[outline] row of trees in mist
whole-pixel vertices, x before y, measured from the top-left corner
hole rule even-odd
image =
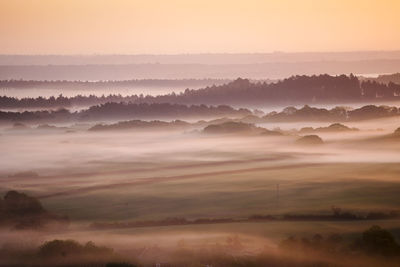
[[[289,107],[280,112],[271,112],[266,114],[242,108],[238,109],[225,105],[214,106],[198,105],[185,105],[165,103],[155,103],[151,104],[145,103],[138,104],[130,103],[108,103],[100,105],[94,106],[84,110],[72,112],[66,109],[16,112],[6,111],[0,111],[0,122],[20,122],[45,123],[68,122],[114,120],[155,119],[191,119],[218,118],[226,117],[231,118],[235,118],[239,121],[246,123],[279,122],[298,121],[316,121],[335,122],[356,121],[389,117],[400,116],[400,108],[387,106],[381,106],[369,105],[355,109],[351,109],[343,107],[337,107],[330,109],[309,107],[308,104],[301,108]],[[226,122],[226,119],[222,119],[221,122]]]
[[[348,76],[344,75],[337,76],[323,75],[317,76],[295,76],[273,83],[253,83],[246,79],[238,79],[228,84],[219,86],[214,86],[199,90],[187,90],[180,94],[172,94],[161,96],[147,96],[143,99],[137,101],[154,102],[189,103],[193,104],[200,103],[214,104],[216,103],[227,104],[268,104],[285,103],[289,104],[308,103],[326,103],[349,102],[358,102],[376,100],[389,100],[400,99],[400,85],[392,83],[387,84],[383,84],[373,81],[361,81],[353,75]]]
[[[247,79],[238,79],[232,82],[222,85],[208,87],[196,90],[192,89],[187,89],[183,92],[178,94],[174,93],[156,96],[133,95],[124,97],[120,95],[99,96],[77,96],[69,98],[62,96],[46,98],[41,97],[35,98],[26,98],[20,99],[4,96],[0,98],[0,108],[49,108],[79,106],[91,106],[110,102],[143,103],[166,103],[189,104],[235,104],[239,105],[250,104],[287,104],[328,103],[347,102],[378,101],[400,100],[400,85],[393,83],[380,83],[375,81],[367,80],[362,81],[353,75],[348,76],[344,75],[337,76],[323,75],[318,76],[294,76],[274,83],[258,82],[252,82]]]
[[[57,122],[80,121],[90,121],[114,119],[130,119],[139,118],[143,119],[158,118],[192,118],[219,117],[243,117],[253,114],[249,109],[237,109],[224,105],[215,106],[197,105],[184,105],[165,103],[155,103],[151,104],[143,103],[139,104],[129,103],[107,103],[101,105],[93,106],[87,109],[80,111],[72,112],[66,109],[34,111],[14,112],[4,112],[0,111],[0,121],[18,121],[41,122]]]
[[[0,108],[6,109],[31,108],[43,108],[47,109],[56,108],[82,107],[86,107],[108,103],[115,102],[113,103],[118,103],[122,102],[127,103],[132,103],[141,97],[136,95],[129,96],[125,96],[119,95],[111,94],[107,96],[99,96],[91,95],[87,96],[79,95],[72,97],[66,97],[62,95],[55,97],[54,96],[47,98],[42,97],[32,98],[24,98],[20,99],[13,97],[4,96],[0,96]]]
[[[0,80],[0,88],[8,88],[21,89],[34,88],[57,89],[85,89],[108,88],[119,88],[142,87],[194,87],[205,86],[214,84],[218,85],[230,82],[232,80],[226,79],[213,79],[210,78],[206,79],[142,79],[120,80],[90,81],[79,81],[57,80],[24,80],[20,79]]]
[[[224,239],[220,238],[213,242],[204,242],[200,244],[180,239],[175,245],[171,242],[167,245],[144,245],[142,241],[133,246],[127,244],[115,250],[107,245],[97,245],[91,241],[83,243],[70,239],[64,240],[56,239],[47,241],[38,246],[3,246],[0,250],[0,256],[2,260],[2,266],[94,266],[117,267],[152,266],[174,266],[178,267],[191,266],[218,266],[222,267],[247,266],[292,266],[296,267],[315,266],[335,266],[339,267],[362,266],[368,267],[377,266],[399,266],[400,260],[400,246],[393,233],[375,224],[361,233],[331,233],[323,235],[318,233],[305,233],[301,236],[292,236],[282,241],[274,250],[270,248],[270,241],[259,239],[256,244],[251,238],[251,243],[241,236],[237,235],[229,235]],[[265,248],[259,250],[254,248],[265,243]],[[166,260],[156,264],[161,259]]]

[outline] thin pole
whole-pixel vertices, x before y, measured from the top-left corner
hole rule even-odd
[[[276,190],[277,189],[276,195],[277,203],[277,207],[279,204],[279,200],[280,196],[279,191],[279,184],[278,182],[277,186]]]

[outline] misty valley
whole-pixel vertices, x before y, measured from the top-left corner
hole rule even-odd
[[[399,101],[400,87],[395,80],[368,80],[350,75],[295,76],[284,80],[264,82],[242,79],[221,81],[220,85],[207,84],[205,88],[153,96],[112,94],[100,96],[19,97],[4,95],[0,98],[0,142],[2,154],[0,162],[0,233],[0,264],[6,266],[88,266],[398,266],[400,258],[400,197],[400,114]],[[1,81],[0,86],[11,85],[22,92],[32,84],[32,88],[55,86],[55,82]],[[90,84],[59,82],[63,86],[86,86],[105,89],[102,83]],[[168,82],[174,85],[189,81],[152,81],[151,84]]]
[[[0,0],[0,267],[400,267],[400,0],[238,0]]]

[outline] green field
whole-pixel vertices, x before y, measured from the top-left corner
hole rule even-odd
[[[400,208],[400,184],[399,143],[365,142],[365,138],[376,135],[375,131],[363,131],[355,135],[330,134],[324,137],[327,141],[321,146],[299,146],[295,144],[296,136],[273,137],[221,135],[207,136],[197,133],[168,132],[148,133],[123,132],[102,134],[92,133],[57,134],[51,133],[44,137],[40,135],[5,135],[4,143],[22,143],[17,147],[5,147],[10,157],[4,157],[5,162],[20,157],[20,165],[7,165],[9,169],[0,171],[0,187],[4,193],[10,189],[21,191],[38,198],[46,209],[56,214],[67,215],[71,222],[69,229],[31,235],[34,245],[52,239],[73,239],[84,243],[90,240],[97,244],[109,246],[129,256],[139,257],[141,249],[158,247],[173,253],[184,244],[199,251],[221,245],[229,248],[228,240],[239,239],[244,249],[239,253],[256,255],[268,248],[273,252],[279,243],[290,236],[309,238],[318,233],[326,237],[337,232],[350,242],[358,238],[363,231],[376,224],[391,231],[396,239],[400,240],[400,221],[396,219],[374,221],[370,220],[342,221],[284,221],[241,222],[195,225],[179,225],[94,230],[88,227],[94,222],[131,222],[147,220],[161,221],[165,219],[178,217],[193,220],[201,218],[218,219],[222,218],[245,219],[253,215],[271,215],[279,217],[289,214],[306,215],[332,215],[332,206],[356,214],[366,214],[370,212],[398,212]],[[35,171],[38,177],[8,176],[19,171]],[[159,255],[151,249],[148,255]]]
[[[367,164],[363,163],[353,164],[338,163],[309,165],[305,164],[284,165],[280,168],[268,167],[268,163],[257,163],[258,166],[238,166],[224,166],[225,170],[217,169],[223,174],[212,174],[211,170],[191,170],[196,176],[187,177],[176,171],[163,174],[174,178],[151,180],[145,183],[133,183],[129,185],[122,184],[98,189],[94,187],[84,193],[70,191],[69,195],[49,197],[42,200],[45,206],[61,214],[67,214],[75,220],[99,221],[163,219],[168,217],[203,218],[246,217],[254,214],[319,213],[331,212],[331,207],[335,206],[354,211],[384,211],[397,210],[400,205],[400,182],[398,178],[400,168],[399,164]],[[279,201],[277,195],[277,184],[279,184]],[[379,171],[380,180],[374,178]]]

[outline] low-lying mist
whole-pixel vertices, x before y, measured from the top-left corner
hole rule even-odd
[[[157,263],[185,266],[190,262],[195,266],[313,266],[395,266],[399,259],[372,255],[359,239],[363,231],[376,224],[386,228],[398,240],[398,222],[400,183],[399,151],[400,145],[396,129],[400,126],[399,117],[331,124],[326,122],[283,122],[248,124],[239,119],[226,119],[190,123],[174,122],[131,122],[124,124],[106,124],[95,127],[95,123],[50,125],[17,125],[3,127],[1,132],[0,187],[2,197],[11,190],[25,193],[41,202],[45,210],[62,218],[68,218],[68,226],[59,228],[49,223],[32,230],[24,218],[24,230],[2,226],[0,255],[6,255],[0,265],[19,264],[30,261],[38,266],[94,263],[103,266],[111,262],[127,262],[141,266],[152,266]],[[301,142],[303,137],[318,136],[318,142],[311,141]],[[336,232],[343,238],[338,242],[331,240]],[[43,249],[51,249],[55,256],[47,257]],[[332,210],[343,210],[339,215],[331,216]],[[45,217],[35,217],[41,226]],[[105,227],[95,228],[96,223]],[[322,242],[316,235],[323,235]]]

